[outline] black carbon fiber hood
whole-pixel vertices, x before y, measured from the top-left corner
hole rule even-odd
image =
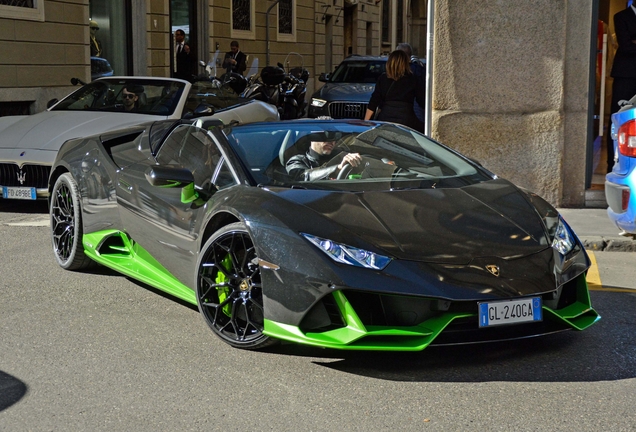
[[[496,180],[459,188],[367,192],[357,193],[314,190],[290,190],[280,191],[280,197],[301,204],[367,242],[385,251],[392,256],[401,259],[435,263],[468,264],[476,257],[498,257],[504,259],[512,259],[536,253],[550,246],[541,217],[519,189],[505,180]]]

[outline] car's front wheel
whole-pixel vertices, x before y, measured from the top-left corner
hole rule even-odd
[[[85,255],[82,240],[83,230],[79,189],[73,177],[68,173],[64,173],[56,181],[52,191],[50,202],[51,235],[54,254],[59,265],[63,268],[69,270],[78,270],[90,267],[92,263],[91,259]]]
[[[234,347],[246,349],[260,349],[277,342],[264,334],[264,310],[260,268],[254,245],[244,223],[233,223],[222,228],[213,234],[205,244],[198,259],[196,279],[196,293],[199,309],[209,327],[223,340]]]

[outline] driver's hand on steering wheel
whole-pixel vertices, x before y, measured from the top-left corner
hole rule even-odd
[[[362,160],[362,158],[359,153],[350,153],[346,155],[345,155],[343,159],[339,165],[338,164],[338,169],[342,169],[345,165],[349,164],[353,167],[355,167],[359,166]]]

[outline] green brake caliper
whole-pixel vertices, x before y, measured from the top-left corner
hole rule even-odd
[[[224,302],[229,296],[231,292],[231,287],[227,286],[222,286],[217,288],[218,296],[219,300],[219,304]],[[229,254],[219,263],[225,270],[229,272],[231,268],[231,259]],[[216,279],[215,280],[216,284],[223,284],[229,280],[223,272],[217,271]],[[229,317],[231,315],[231,304],[229,303],[222,307],[223,312]]]

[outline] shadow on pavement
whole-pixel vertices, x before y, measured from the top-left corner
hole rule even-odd
[[[1,371],[0,372],[0,412],[13,405],[22,399],[27,392],[28,389],[25,383],[14,377]]]
[[[0,199],[0,212],[9,213],[34,214],[48,214],[49,210],[48,207],[48,200],[37,200],[33,201],[21,200],[8,200]]]
[[[583,332],[571,331],[553,335],[515,341],[474,345],[439,347],[430,347],[421,352],[411,353],[379,352],[354,352],[319,349],[287,344],[268,350],[273,354],[293,355],[318,358],[314,363],[337,371],[391,381],[422,382],[484,382],[499,381],[522,382],[581,382],[622,380],[636,377],[636,314],[636,294],[612,293],[592,293],[593,306],[603,316],[600,321]]]

